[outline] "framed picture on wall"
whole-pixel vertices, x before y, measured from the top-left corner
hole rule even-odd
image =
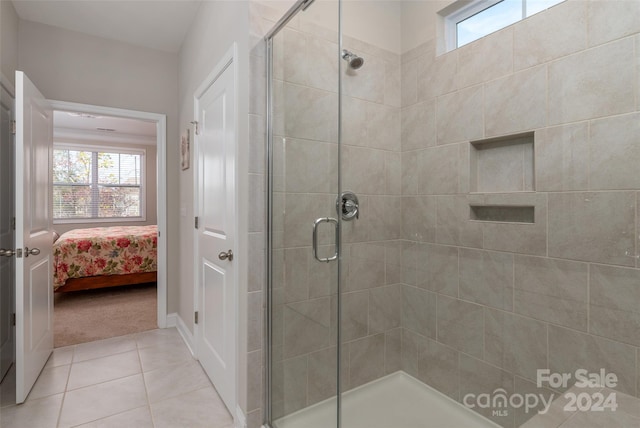
[[[190,166],[190,131],[188,128],[185,135],[184,133],[181,137],[181,170],[187,170]]]

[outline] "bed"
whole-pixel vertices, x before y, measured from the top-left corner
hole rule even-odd
[[[56,292],[81,290],[153,282],[157,281],[157,225],[149,226],[124,226],[78,229],[63,233],[53,246],[54,264],[54,288]]]

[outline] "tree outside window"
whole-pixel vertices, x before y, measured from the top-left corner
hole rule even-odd
[[[123,152],[116,149],[90,150],[56,147],[54,153],[53,179],[54,183],[54,220],[77,219],[136,218],[142,217],[143,202],[142,197],[142,164],[144,152]]]

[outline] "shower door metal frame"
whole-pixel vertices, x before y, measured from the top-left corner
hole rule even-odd
[[[264,335],[267,350],[263,353],[264,375],[264,400],[263,427],[272,428],[272,399],[271,394],[272,372],[272,324],[271,320],[273,300],[273,272],[272,268],[273,220],[273,139],[273,39],[299,12],[307,9],[315,0],[298,0],[264,36],[266,47],[266,140],[267,144],[266,157],[267,186],[266,205],[267,220],[266,229],[266,267],[265,271],[267,288],[264,327]],[[342,354],[341,337],[341,287],[340,281],[342,273],[341,263],[342,259],[342,218],[338,214],[337,219],[336,245],[337,263],[337,317],[336,372],[336,428],[340,428],[342,424],[341,398],[341,358]],[[338,60],[338,139],[338,183],[337,196],[341,195],[342,183],[341,173],[342,159],[341,153],[342,117],[342,61]],[[338,8],[338,50],[336,54],[339,60],[342,49],[342,0],[337,0]]]
[[[263,325],[264,344],[263,361],[264,370],[263,387],[263,426],[270,428],[271,414],[271,361],[272,337],[271,308],[273,303],[272,292],[272,254],[271,247],[273,241],[272,237],[273,219],[272,211],[273,207],[273,198],[271,193],[273,188],[272,148],[273,144],[272,131],[272,85],[273,70],[272,57],[273,41],[269,33],[265,38],[266,72],[266,112],[265,116],[266,124],[266,141],[267,145],[266,160],[267,187],[266,192],[266,225],[265,262],[266,297]]]

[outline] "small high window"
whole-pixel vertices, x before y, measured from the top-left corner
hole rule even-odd
[[[145,153],[141,150],[125,150],[118,148],[103,148],[72,146],[55,144],[53,154],[53,215],[55,223],[103,221],[144,221],[144,211],[143,163]]]
[[[559,3],[565,0],[459,0],[439,12],[444,19],[445,40],[446,50],[450,51],[481,38]]]

